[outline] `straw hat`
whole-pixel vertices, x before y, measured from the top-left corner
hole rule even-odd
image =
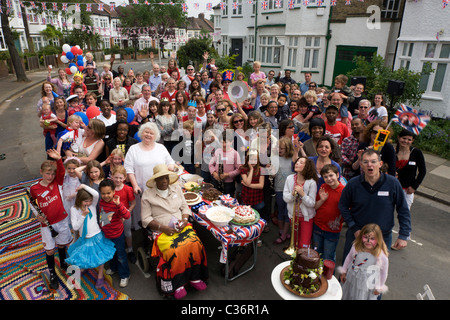
[[[169,175],[169,184],[173,184],[174,183],[178,180],[179,176],[175,173],[171,171],[169,171],[167,165],[165,164],[157,164],[153,169],[153,176],[147,181],[146,185],[149,189],[155,186],[155,179],[162,176]]]

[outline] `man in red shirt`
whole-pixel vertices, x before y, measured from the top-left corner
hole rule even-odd
[[[65,170],[60,153],[53,149],[47,151],[48,156],[56,161],[56,167],[54,161],[48,160],[44,161],[41,165],[40,173],[42,177],[40,181],[30,187],[30,195],[34,200],[43,215],[36,214],[37,219],[41,224],[41,234],[46,256],[47,264],[50,271],[50,284],[51,288],[56,290],[59,286],[55,268],[55,263],[54,256],[56,247],[58,250],[60,264],[63,269],[67,269],[67,265],[64,261],[66,257],[66,246],[72,242],[72,236],[69,225],[69,220],[67,212],[65,211],[60,192],[59,187],[63,185]],[[49,227],[46,222],[46,219],[58,235],[53,238]],[[31,206],[32,210],[37,213],[35,209]]]
[[[351,136],[347,126],[340,121],[336,121],[339,112],[339,108],[332,104],[330,104],[325,111],[326,120],[325,122],[326,130],[326,134],[330,134],[340,147],[342,142],[346,137]]]

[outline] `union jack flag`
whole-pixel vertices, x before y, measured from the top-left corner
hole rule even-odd
[[[289,9],[293,9],[295,4],[294,1],[295,0],[289,0],[288,3],[288,7]]]
[[[54,11],[58,11],[58,4],[54,2],[52,4],[52,10]]]
[[[133,0],[133,4],[138,4],[138,0]]]
[[[221,10],[225,10],[225,3],[224,2],[220,2],[220,6]]]
[[[268,6],[268,5],[267,1],[262,1],[262,5],[261,6],[263,10],[266,10]]]
[[[88,3],[87,5],[86,3],[86,11],[88,12],[92,12],[92,4]]]
[[[238,3],[237,2],[233,2],[232,5],[232,9],[233,9],[237,10],[238,8]]]
[[[68,4],[67,3],[63,3],[62,6],[62,11],[67,11],[68,9]]]
[[[78,3],[76,3],[75,6],[75,12],[81,12],[81,5]]]
[[[410,107],[403,104],[402,103],[397,110],[392,120],[392,121],[397,123],[404,128],[412,132],[417,135],[419,134],[428,123],[430,119],[430,116],[425,115]]]
[[[42,9],[43,10],[47,10],[46,3],[44,2],[41,3]]]
[[[194,9],[199,9],[199,3],[194,3]]]
[[[183,12],[187,12],[187,5],[188,4],[184,3],[182,5],[182,10]]]
[[[206,9],[209,11],[213,10],[212,9],[212,3],[207,3],[206,5]]]
[[[30,2],[30,3],[33,9],[36,9],[36,6],[34,1]]]
[[[234,76],[233,72],[228,70],[229,71],[225,71],[223,74],[223,78],[224,82],[226,80],[231,81],[233,80],[233,76]]]
[[[309,5],[309,0],[304,0],[303,3],[306,7],[307,6]]]
[[[320,8],[323,4],[323,0],[317,0],[317,4]]]
[[[104,11],[104,5],[102,4],[98,4],[98,10],[100,11]]]
[[[249,4],[253,4],[253,0],[248,0],[247,3]]]
[[[6,5],[7,3],[7,8],[11,8],[12,7],[12,3],[11,0],[7,0]]]
[[[275,4],[276,8],[281,8],[282,6],[282,0],[276,0]]]
[[[336,2],[338,1],[335,0],[331,0],[330,3],[331,6],[336,6]]]
[[[449,2],[449,0],[443,0],[442,7],[442,8],[446,8],[448,6]]]
[[[346,0],[345,6],[346,5],[351,5],[351,0]]]
[[[111,1],[110,6],[111,11],[115,11],[115,4],[116,3],[112,2]]]

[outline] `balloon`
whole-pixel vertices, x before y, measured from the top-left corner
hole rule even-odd
[[[100,116],[100,111],[98,107],[94,106],[89,106],[86,111],[86,115],[89,120],[98,116],[99,114]]]
[[[73,53],[71,52],[67,52],[66,55],[67,59],[71,60],[75,57]]]
[[[74,63],[69,63],[69,68],[74,67],[76,67],[76,64]]]
[[[61,60],[62,63],[68,63],[69,61],[69,59],[65,56],[61,56],[60,60]]]
[[[141,142],[141,140],[138,135],[138,132],[136,132],[134,136],[134,140],[135,139],[139,142]]]
[[[78,69],[81,73],[84,69],[84,66],[79,66]]]
[[[83,112],[76,112],[73,114],[80,116],[82,118],[83,122],[86,126],[89,124],[89,119],[85,113]]]
[[[75,74],[78,70],[77,66],[75,66],[77,65],[73,66],[69,68],[72,74]]]
[[[71,46],[67,44],[65,44],[62,46],[62,50],[66,53],[70,52],[71,48]]]
[[[72,73],[70,69],[71,68],[65,68],[65,72],[69,75],[73,74]]]
[[[63,56],[67,55],[66,54],[64,51],[60,54]]]
[[[134,120],[135,114],[132,108],[128,107],[125,108],[125,109],[127,112],[127,122],[130,123]]]
[[[78,48],[75,46],[73,47],[72,47],[70,51],[71,51],[71,54],[72,52],[75,56],[78,52]]]
[[[83,50],[81,49],[79,49],[78,52],[79,55],[82,55],[83,54]]]

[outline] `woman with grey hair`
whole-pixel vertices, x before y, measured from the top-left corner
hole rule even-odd
[[[146,188],[146,183],[153,174],[153,168],[159,164],[166,164],[170,170],[174,170],[175,161],[171,157],[165,146],[157,142],[160,138],[160,132],[157,125],[151,122],[147,122],[139,127],[138,136],[142,141],[131,146],[126,155],[124,163],[128,178],[136,195],[136,205],[133,217],[133,224],[136,229],[140,229],[137,223],[140,218],[140,197]]]

